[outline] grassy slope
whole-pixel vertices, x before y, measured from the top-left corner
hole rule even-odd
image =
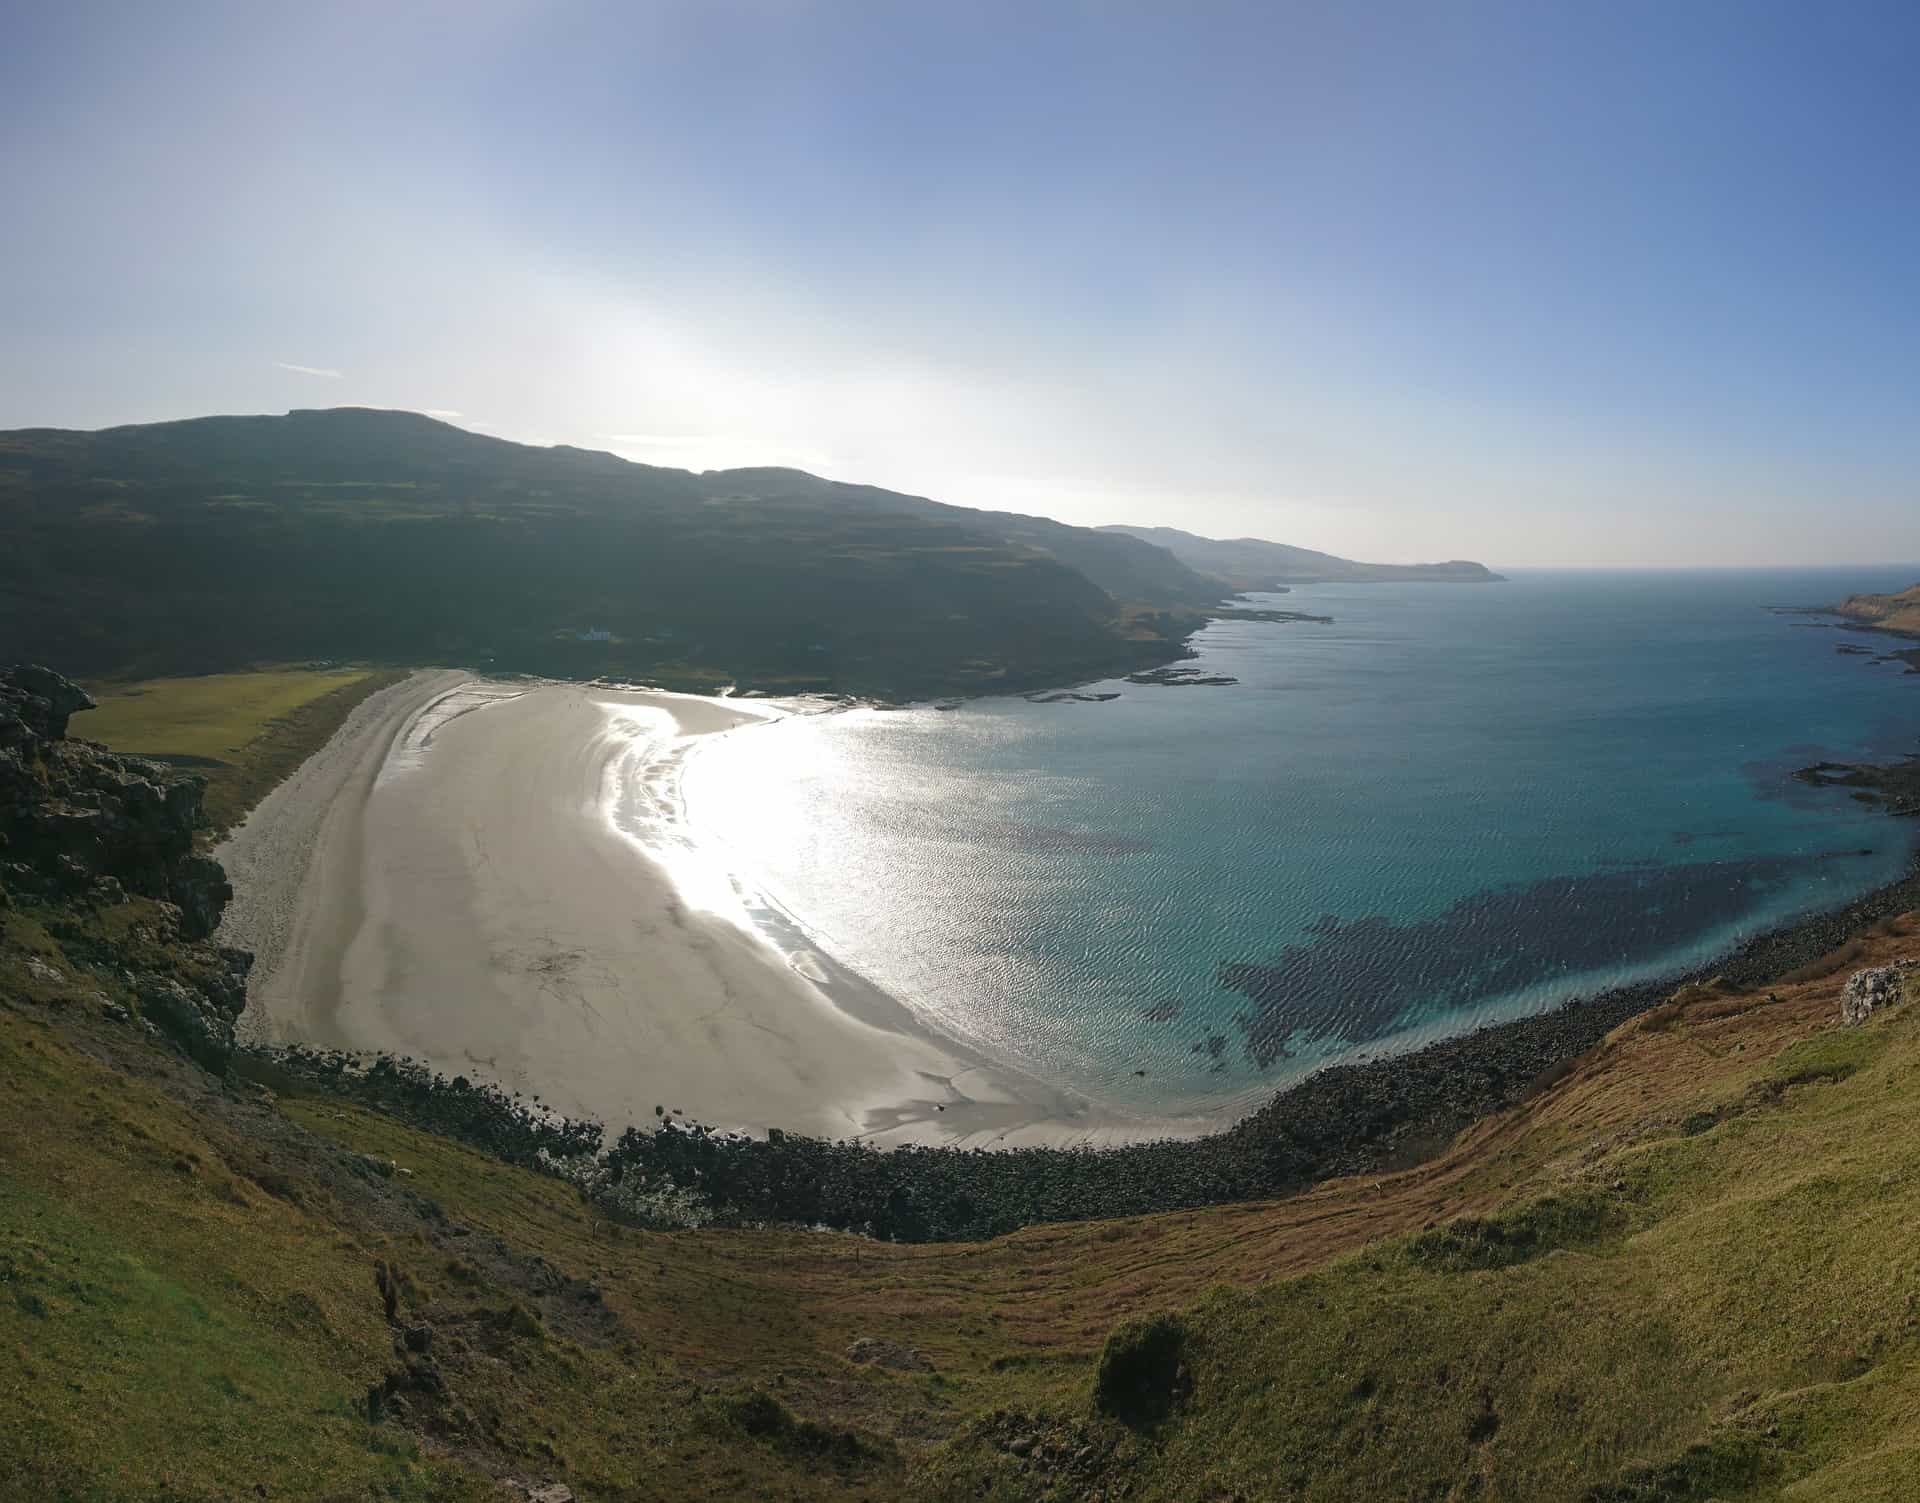
[[[1904,1497],[1920,1464],[1919,1284],[1920,1142],[1910,1098],[1920,1074],[1920,1014],[1907,1009],[1848,1033],[1831,1028],[1842,970],[1766,994],[1703,990],[1625,1027],[1551,1090],[1474,1128],[1431,1164],[1378,1180],[1334,1182],[1286,1203],[1033,1230],[988,1244],[898,1247],[803,1231],[647,1233],[612,1228],[569,1188],[327,1098],[256,1103],[96,1020],[81,983],[36,981],[20,960],[23,945],[72,970],[47,933],[13,913],[0,969],[0,1348],[14,1359],[1,1393],[0,1476],[31,1497],[66,1477],[75,1496],[233,1496],[263,1482],[272,1496],[477,1496],[475,1474],[564,1477],[585,1497],[1036,1496],[1403,1498]],[[365,1418],[363,1392],[394,1360],[369,1271],[378,1256],[410,1270],[405,1307],[474,1352],[449,1368],[464,1423],[431,1442]],[[1117,1322],[1152,1310],[1182,1310],[1192,1395],[1157,1429],[1133,1430],[1098,1414],[1090,1398],[1101,1345]],[[614,1324],[596,1331],[525,1275],[528,1258],[593,1286]],[[923,1349],[936,1373],[856,1367],[843,1354],[862,1335]],[[343,1174],[328,1142],[394,1159],[412,1174],[389,1180]],[[1912,916],[1869,941],[1857,963],[1920,951]],[[462,1252],[496,1237],[520,1265]]]
[[[205,807],[211,835],[233,825],[270,789],[322,745],[363,699],[406,676],[400,672],[350,668],[334,670],[272,670],[88,685],[99,706],[76,717],[72,732],[119,752],[189,761],[207,780]]]

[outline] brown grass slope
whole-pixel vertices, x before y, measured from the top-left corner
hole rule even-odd
[[[1920,636],[1920,584],[1896,594],[1858,594],[1847,597],[1836,609],[1837,613],[1862,623],[1905,634]]]

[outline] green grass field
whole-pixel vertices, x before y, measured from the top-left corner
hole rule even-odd
[[[205,805],[210,839],[239,821],[254,804],[322,745],[363,699],[405,676],[400,671],[342,668],[326,670],[285,669],[87,685],[99,706],[74,718],[72,734],[105,743],[113,751],[180,761],[206,776]]]
[[[327,694],[365,679],[369,670],[349,668],[329,671],[294,670],[223,674],[87,686],[100,706],[75,721],[74,732],[124,753],[234,761],[267,727]]]

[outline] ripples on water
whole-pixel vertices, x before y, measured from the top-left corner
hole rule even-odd
[[[807,925],[821,946],[970,1041],[1114,1104],[1154,1110],[1242,1105],[1331,1058],[1409,1045],[1699,960],[1789,916],[1846,901],[1905,869],[1915,829],[1786,778],[1806,761],[1887,756],[1920,743],[1920,678],[1834,649],[1853,637],[1765,610],[1911,584],[1913,570],[1523,575],[1505,586],[1323,586],[1268,602],[1333,615],[1332,625],[1218,623],[1199,638],[1201,669],[1238,676],[1232,688],[1109,686],[1124,697],[1105,704],[982,701],[959,709],[804,716],[702,743],[680,785],[699,840]]]

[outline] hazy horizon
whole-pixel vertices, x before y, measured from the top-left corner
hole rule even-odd
[[[547,6],[488,0],[414,7],[76,4],[17,16],[0,67],[0,186],[13,210],[0,230],[0,427],[79,427],[347,404],[410,409],[523,442],[562,442],[691,470],[777,463],[971,506],[1273,540],[1386,563],[1474,557],[1494,567],[1816,565],[1920,557],[1919,218],[1903,190],[1920,111],[1908,83],[1920,54],[1920,16],[1896,5],[1322,7],[745,3]]]

